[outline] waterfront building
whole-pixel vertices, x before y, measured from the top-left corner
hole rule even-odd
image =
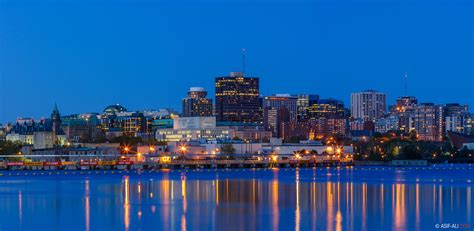
[[[213,108],[212,99],[206,98],[207,94],[204,88],[200,87],[191,87],[188,93],[188,97],[182,99],[182,117],[204,117],[213,116]]]
[[[211,140],[230,139],[230,132],[228,129],[219,127],[216,126],[216,117],[182,117],[174,116],[173,128],[169,128],[157,129],[155,138],[159,141],[175,142],[197,140]]]
[[[232,123],[223,123],[221,122],[216,125],[220,128],[229,130],[230,134],[229,136],[232,138],[238,138],[241,140],[246,140],[255,142],[258,141],[268,140],[273,137],[272,136],[272,132],[265,129],[263,125],[251,125],[244,123],[240,124]]]
[[[98,117],[98,114],[94,113],[88,113],[86,114],[72,115],[63,117],[61,125],[61,130],[63,130],[65,134],[68,141],[73,142],[96,142],[105,138],[102,130],[100,125],[100,121]]]
[[[386,111],[386,94],[372,90],[366,90],[366,91],[354,93],[351,94],[351,116],[356,119],[362,119],[365,121],[373,121],[384,116]]]
[[[34,149],[47,148],[51,148],[64,145],[68,142],[64,132],[61,128],[61,120],[59,110],[55,107],[51,115],[51,119],[43,119],[36,121],[30,118],[26,119],[20,118],[18,119],[16,124],[9,130],[6,136],[6,141],[19,142],[25,145],[32,145]]]
[[[239,72],[231,72],[230,76],[217,77],[215,80],[215,106],[217,121],[222,122],[261,123],[262,119],[261,118],[259,100],[259,77],[244,77],[243,73]]]

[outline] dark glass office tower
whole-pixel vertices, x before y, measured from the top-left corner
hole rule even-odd
[[[244,77],[242,73],[238,72],[231,72],[230,76],[216,77],[215,84],[216,89],[215,94],[216,113],[217,121],[222,122],[253,123],[261,123],[262,120],[259,105],[259,77]]]

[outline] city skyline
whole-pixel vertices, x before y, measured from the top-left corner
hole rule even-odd
[[[61,114],[66,116],[70,115],[96,113],[100,114],[104,113],[104,109],[114,105],[126,107],[128,112],[143,111],[150,111],[164,109],[169,109],[180,114],[184,113],[182,109],[182,100],[187,97],[182,97],[178,103],[175,107],[153,107],[131,108],[121,103],[113,103],[105,105],[99,105],[99,110],[72,111],[64,113],[63,109]],[[344,108],[350,111],[351,107],[350,96],[355,93],[362,93],[368,91],[374,91],[386,95],[388,100],[389,99],[393,98],[383,92],[377,90],[371,89],[366,89],[364,90],[356,91],[349,93],[349,99],[347,100],[331,97],[327,97],[319,95],[316,93],[303,93],[299,92],[285,93],[276,93],[264,95],[260,93],[260,97],[263,99],[267,97],[292,96],[296,97],[297,94],[315,94],[319,96],[323,100],[341,100],[344,104]],[[25,119],[30,118],[38,120],[38,119],[49,118],[51,112],[51,108],[55,110],[62,107],[55,101],[50,108],[45,108],[46,114],[37,116],[25,115],[19,115],[11,120],[5,121],[0,121],[0,124],[6,125],[7,123],[16,121],[18,119]],[[427,101],[425,102],[418,100],[420,104],[431,103],[435,105],[442,105],[453,104],[468,105],[468,111],[472,113],[473,109],[470,104],[465,104],[458,102]],[[417,95],[400,95],[392,102],[387,100],[386,105],[384,108],[385,113],[390,113],[390,106],[396,106],[397,102],[396,99],[403,97],[413,97],[417,98]],[[209,91],[205,88],[198,86],[188,87],[188,90],[192,88],[201,88],[208,92],[214,92],[214,91]],[[210,99],[215,100],[215,93],[213,93]],[[216,113],[213,117],[217,117]],[[215,103],[212,104],[215,106]]]
[[[0,44],[3,51],[0,55],[0,123],[13,121],[20,116],[37,118],[48,115],[56,102],[63,114],[86,112],[99,112],[107,105],[119,103],[132,110],[171,107],[179,111],[181,100],[190,86],[201,86],[208,90],[209,95],[214,95],[214,78],[235,71],[241,71],[241,48],[247,48],[246,76],[260,76],[261,96],[279,93],[302,94],[317,94],[325,98],[331,97],[342,100],[348,106],[351,93],[371,89],[386,93],[388,106],[405,93],[404,74],[409,73],[408,95],[416,96],[420,102],[474,104],[473,89],[471,16],[470,1],[434,1],[427,5],[420,1],[408,1],[338,5],[335,7],[326,1],[316,2],[306,1],[300,4],[260,4],[236,1],[232,4],[196,5],[187,4],[125,3],[112,7],[106,2],[95,4],[16,4],[6,1],[0,8],[2,15]],[[244,10],[250,17],[232,17]]]

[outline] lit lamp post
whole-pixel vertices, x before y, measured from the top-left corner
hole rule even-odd
[[[179,147],[179,151],[183,159],[184,159],[184,156],[187,150],[186,146],[183,145]]]
[[[123,148],[124,154],[129,154],[130,150],[131,149],[127,146],[126,146]]]

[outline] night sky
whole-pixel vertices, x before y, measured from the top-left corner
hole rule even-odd
[[[119,103],[131,110],[170,107],[180,110],[180,100],[191,86],[204,86],[213,98],[214,77],[241,70],[241,48],[247,48],[247,74],[261,77],[261,93],[265,95],[277,93],[312,93],[342,99],[348,104],[351,92],[373,89],[385,92],[391,105],[395,98],[404,94],[403,74],[409,72],[409,94],[417,96],[421,102],[447,103],[452,102],[474,105],[473,25],[474,17],[472,0],[322,0],[318,1],[292,0],[233,0],[225,2],[180,0],[166,1],[98,1],[86,0],[52,1],[0,0],[0,123],[15,120],[18,116],[39,118],[50,115],[56,101],[62,115],[85,112],[101,112],[106,105]]]

